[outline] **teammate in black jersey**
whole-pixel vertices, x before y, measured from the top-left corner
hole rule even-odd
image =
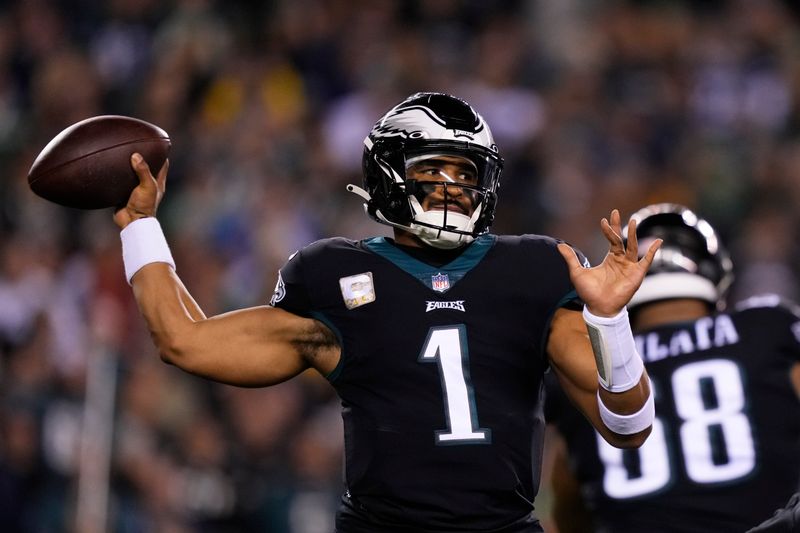
[[[631,532],[742,532],[763,521],[788,500],[800,481],[800,414],[797,385],[800,368],[800,318],[795,307],[772,295],[747,299],[728,311],[721,311],[733,274],[731,261],[712,227],[689,209],[671,203],[648,206],[633,215],[640,245],[658,237],[664,241],[643,283],[628,305],[639,351],[643,357],[654,388],[657,415],[648,441],[638,450],[611,449],[548,383],[547,411],[565,439],[567,452],[557,457],[553,483],[556,499],[554,515],[561,533],[574,531]],[[787,531],[796,511],[790,506],[763,531]],[[581,493],[595,527],[582,523],[576,488]]]
[[[126,273],[163,360],[202,377],[240,386],[269,386],[313,368],[325,375],[341,397],[345,434],[345,489],[336,525],[340,533],[454,531],[531,532],[542,530],[533,513],[542,451],[542,377],[551,366],[571,398],[612,446],[639,447],[650,431],[654,411],[649,381],[635,349],[624,307],[639,285],[660,243],[655,241],[640,260],[632,223],[627,247],[622,243],[620,215],[615,209],[600,225],[610,245],[603,263],[591,269],[571,247],[553,238],[535,235],[497,236],[487,233],[494,214],[502,162],[485,121],[464,101],[445,94],[419,92],[393,108],[378,122],[364,142],[364,188],[348,187],[364,199],[369,216],[394,228],[394,239],[378,238],[356,241],[333,237],[311,244],[292,256],[280,272],[271,305],[233,312],[207,319],[175,274],[172,259],[154,215],[164,189],[166,168],[155,179],[139,156],[131,158],[141,183],[115,217],[121,231]]]
[[[800,491],[793,494],[785,506],[775,511],[771,517],[760,524],[746,531],[746,533],[796,533],[800,532]]]

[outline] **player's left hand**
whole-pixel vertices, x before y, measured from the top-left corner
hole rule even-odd
[[[619,211],[615,208],[611,213],[609,219],[603,218],[601,222],[601,229],[609,244],[609,250],[602,263],[594,267],[587,268],[582,265],[573,249],[565,243],[560,243],[557,247],[567,263],[571,280],[578,294],[587,306],[590,312],[598,316],[613,316],[619,313],[640,286],[653,259],[662,242],[660,238],[652,243],[646,254],[640,260],[638,256],[638,244],[636,236],[636,222],[632,219],[628,225],[627,248],[623,243]]]

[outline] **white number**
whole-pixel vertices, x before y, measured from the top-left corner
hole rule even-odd
[[[445,444],[486,443],[490,442],[491,430],[479,428],[474,399],[474,392],[469,378],[468,357],[465,326],[460,325],[449,327],[437,327],[431,328],[420,355],[420,362],[438,362],[444,395],[445,413],[449,429],[435,431],[436,444]]]
[[[653,429],[645,444],[639,448],[640,456],[640,474],[637,478],[631,476],[623,461],[623,455],[622,450],[611,446],[601,437],[597,435],[600,444],[599,449],[600,456],[605,465],[604,488],[609,497],[617,499],[625,499],[657,491],[668,483],[671,475],[668,462],[664,459],[668,457],[668,451],[664,434],[664,427],[660,420],[656,419],[653,423]]]
[[[681,427],[680,432],[687,473],[692,480],[698,483],[710,483],[733,480],[748,474],[755,467],[755,454],[749,421],[743,410],[745,406],[743,385],[737,365],[729,360],[711,360],[684,366],[675,371],[672,377],[673,394],[678,415],[686,422]],[[712,425],[720,428],[725,448],[724,463],[719,459],[715,462],[710,434]],[[717,401],[715,406],[709,408],[703,404],[701,384],[704,380],[713,385]]]
[[[700,484],[724,482],[743,477],[755,468],[755,452],[749,420],[744,412],[745,402],[741,376],[738,366],[730,360],[716,359],[684,365],[673,373],[671,381],[676,412],[682,421],[678,430],[685,471],[690,480]],[[665,487],[671,482],[674,469],[670,462],[677,454],[671,453],[668,445],[672,442],[662,421],[656,417],[651,435],[639,450],[627,450],[629,454],[638,454],[639,471],[633,475],[625,465],[623,450],[612,447],[597,434],[599,455],[605,465],[604,490],[611,498],[622,499],[636,497],[655,492]],[[711,406],[704,400],[704,388],[715,400]]]

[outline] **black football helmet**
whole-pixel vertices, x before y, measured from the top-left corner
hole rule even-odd
[[[634,213],[630,219],[637,221],[636,232],[640,256],[644,255],[654,239],[661,238],[663,242],[654,259],[642,284],[628,304],[629,308],[657,300],[677,298],[696,298],[706,301],[721,311],[725,306],[725,298],[734,278],[732,261],[713,227],[705,220],[700,218],[691,210],[678,204],[662,203],[648,206]],[[627,225],[623,230],[623,240],[627,240]]]
[[[430,245],[440,248],[455,248],[466,244],[487,231],[493,221],[503,161],[499,154],[489,127],[481,116],[466,102],[448,94],[420,91],[394,107],[379,120],[364,141],[363,163],[364,189],[348,184],[348,190],[366,199],[365,210],[375,221],[411,232]],[[421,201],[433,183],[406,178],[406,170],[410,162],[441,155],[464,157],[473,163],[478,178],[475,185],[457,184],[472,198],[473,211],[469,216],[447,210],[422,212]]]

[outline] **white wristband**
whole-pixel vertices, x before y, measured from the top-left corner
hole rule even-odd
[[[630,325],[626,307],[613,317],[599,317],[589,312],[585,305],[583,313],[596,361],[600,385],[612,392],[623,392],[637,385],[644,370],[643,362],[636,349]]]
[[[157,219],[153,217],[146,217],[134,221],[127,225],[120,233],[126,278],[129,284],[136,272],[146,265],[155,262],[161,262],[166,263],[175,269],[175,264],[161,227]]]
[[[640,410],[635,413],[628,415],[620,415],[608,409],[602,401],[598,391],[597,399],[601,419],[609,429],[615,433],[625,435],[629,435],[637,433],[649,427],[653,422],[655,414],[654,401],[654,397],[651,389],[649,396]]]

